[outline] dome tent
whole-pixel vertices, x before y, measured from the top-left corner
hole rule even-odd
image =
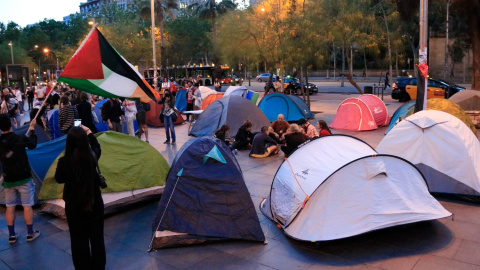
[[[186,142],[176,155],[167,178],[167,183],[152,225],[154,235],[149,249],[157,249],[172,246],[201,243],[217,240],[239,239],[264,242],[265,238],[256,211],[245,183],[241,169],[235,157],[227,146],[221,141],[213,137],[202,137],[192,139]]]
[[[248,90],[246,87],[242,86],[229,86],[225,92],[224,96],[234,95],[244,97],[246,98],[247,92],[248,94]]]
[[[308,119],[312,119],[315,117],[306,104],[301,98],[294,96],[290,96],[280,93],[273,93],[264,97],[260,102],[258,106],[271,122],[276,121],[278,114],[283,114],[286,121],[293,122],[303,118]]]
[[[234,137],[245,121],[248,120],[252,122],[253,126],[252,132],[259,132],[262,126],[268,126],[271,124],[261,110],[251,102],[243,97],[231,95],[215,101],[206,108],[199,116],[192,128],[189,135],[200,137],[201,136],[209,136],[214,135],[215,131],[225,124],[230,127],[229,137]]]
[[[460,106],[464,111],[480,110],[480,91],[476,90],[463,90],[450,97],[448,100]]]
[[[330,128],[342,130],[350,130],[357,131],[374,130],[381,126],[387,125],[389,122],[389,118],[387,109],[383,101],[374,95],[365,94],[355,98],[349,98],[343,101],[339,106],[335,117],[330,125]]]
[[[382,140],[377,147],[377,152],[387,154],[396,155],[409,161],[419,168],[427,180],[430,192],[480,196],[480,144],[477,138],[465,124],[453,115],[445,112],[433,110],[423,110],[408,117],[403,121],[397,124]]]
[[[376,155],[375,151],[365,143],[352,137],[341,135],[333,135],[317,139],[299,148],[287,159],[282,163],[273,180],[270,196],[263,201],[260,206],[262,213],[277,223],[292,238],[307,241],[326,241],[348,237],[375,230],[403,224],[446,217],[450,215],[428,192],[426,183],[420,172],[411,164],[401,158],[385,155]]]
[[[167,162],[159,152],[150,145],[134,137],[124,134],[110,131],[95,134],[102,148],[102,154],[99,161],[100,168],[107,181],[108,187],[102,191],[106,212],[114,211],[116,207],[155,196],[162,192],[169,166]],[[40,145],[35,150],[28,150],[29,159],[32,165],[32,169],[43,183],[42,183],[38,199],[46,201],[42,206],[42,211],[48,212],[64,217],[64,202],[62,198],[63,190],[63,185],[57,184],[54,178],[58,158],[62,156],[65,148],[66,135],[56,140]],[[142,160],[141,164],[132,167],[131,160],[132,156]]]

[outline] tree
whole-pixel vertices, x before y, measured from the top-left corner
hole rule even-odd
[[[233,10],[238,6],[233,1],[229,0],[223,0],[217,3],[215,0],[206,0],[202,2],[197,2],[189,6],[193,10],[193,14],[197,15],[200,18],[209,21],[213,27],[212,31],[213,35],[213,39],[215,40],[216,36],[215,21],[217,17],[229,11]]]

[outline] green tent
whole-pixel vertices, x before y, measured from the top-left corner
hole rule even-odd
[[[150,195],[157,194],[162,192],[169,169],[169,165],[163,156],[151,145],[131,136],[125,134],[108,131],[96,134],[102,150],[102,154],[99,163],[102,174],[106,179],[108,187],[102,190],[106,208],[110,202],[119,202],[123,203],[133,201],[124,196],[140,197],[143,191],[149,191],[144,194]],[[57,184],[54,178],[58,160],[63,155],[63,151],[52,163],[45,176],[39,195],[39,200],[50,200],[60,199],[62,205],[63,184]],[[49,212],[48,206],[44,206],[42,210]],[[47,201],[45,205],[50,203]]]

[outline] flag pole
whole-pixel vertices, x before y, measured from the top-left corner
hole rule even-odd
[[[428,38],[428,0],[420,0],[420,29],[419,52],[419,66],[428,64],[428,50],[427,46]],[[427,91],[428,83],[427,71],[424,75],[422,72],[418,72],[417,97],[414,112],[417,112],[426,109]]]
[[[33,119],[37,119],[38,116],[40,112],[45,105],[48,98],[53,91],[53,88],[52,88],[49,93],[48,93],[43,101],[41,106],[39,110],[37,112],[34,118],[32,119],[30,119],[31,122]],[[27,136],[29,132],[31,131],[29,130],[27,130],[26,134]]]

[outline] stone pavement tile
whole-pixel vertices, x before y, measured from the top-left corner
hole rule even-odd
[[[268,196],[270,192],[271,186],[272,185],[266,184],[259,184],[251,182],[246,182],[246,185],[249,192],[251,196],[259,197],[262,198]]]
[[[458,251],[454,257],[454,260],[456,260],[468,263],[477,265],[480,270],[480,242],[476,242],[465,240],[463,240]]]
[[[320,265],[314,264],[316,265],[312,265],[308,270],[334,270],[332,269],[339,270],[379,270],[382,268],[378,268],[373,266],[360,264],[354,265],[348,265],[344,266],[340,265],[330,265],[318,264]]]
[[[373,263],[367,264],[368,266],[377,267],[380,269],[389,270],[395,270],[412,269],[419,260],[420,259],[422,255],[413,255],[411,256],[406,256],[402,257],[390,258]]]
[[[449,259],[444,258],[431,255],[422,256],[415,266],[411,270],[452,270],[452,269],[459,270],[478,270],[479,266]]]
[[[64,231],[55,234],[49,235],[42,240],[66,252],[71,255],[70,235],[69,231]]]
[[[54,270],[57,269],[62,270],[69,269],[73,269],[73,266],[71,256],[64,251],[44,241],[42,237],[30,243],[21,244],[0,252],[0,257],[8,267],[16,270],[19,269],[50,269]]]
[[[362,241],[357,241],[353,243],[343,252],[339,254],[335,254],[347,260],[352,261],[363,264],[371,264],[382,261],[390,259],[401,258],[409,258],[405,264],[410,266],[410,268],[414,266],[418,258],[412,255],[418,255],[415,251],[409,250],[404,249],[387,244],[383,243],[375,242],[366,238]]]
[[[265,236],[269,242],[271,240],[269,239],[274,239],[278,241],[285,242],[287,242],[287,238],[284,233],[282,229],[278,228],[274,222],[269,219],[266,220],[261,222],[261,226]]]
[[[106,241],[107,265],[106,269],[130,269],[134,270],[139,269],[176,269],[175,267],[168,263],[153,257],[148,254],[139,251],[124,244],[119,243],[116,239],[111,239],[114,241]]]
[[[0,251],[7,249],[11,247],[11,244],[9,244],[8,239],[8,233],[0,232]]]
[[[248,259],[276,269],[308,269],[314,265],[321,266],[352,266],[357,264],[339,257],[310,250],[294,245],[286,243],[282,243],[267,251],[261,254],[254,255]]]
[[[148,253],[149,256],[159,259],[163,262],[173,266],[177,268],[186,268],[196,264],[205,259],[211,256],[214,256],[218,258],[226,255],[227,253],[218,250],[207,245],[193,245],[186,247],[179,247],[162,249]]]
[[[8,267],[0,258],[0,270],[9,270],[12,268]]]
[[[115,236],[115,240],[120,242],[125,245],[132,248],[144,253],[147,253],[153,234],[151,230],[151,226],[143,226],[143,225],[138,227],[136,231],[130,231],[125,233],[120,236]]]
[[[281,161],[277,161],[270,163],[263,166],[257,167],[244,171],[245,174],[245,172],[256,173],[261,173],[270,176],[270,177],[272,180],[281,164]]]
[[[217,249],[226,253],[231,254],[244,259],[248,259],[253,256],[261,254],[283,243],[272,239],[267,239],[267,244],[259,242],[245,241],[234,241],[236,240],[225,242],[221,242],[208,245],[211,247]]]
[[[444,231],[440,233],[452,233],[453,237],[471,241],[480,242],[480,227],[478,224],[466,222],[458,220],[446,219],[442,219],[438,221],[445,225],[449,232]]]
[[[480,208],[478,204],[466,202],[459,199],[457,200],[450,200],[440,197],[436,197],[444,207],[445,209],[454,214],[454,219],[459,221],[463,221],[480,225]]]
[[[257,262],[253,262],[230,254],[223,254],[220,256],[211,256],[201,261],[196,264],[186,268],[186,269],[190,269],[194,270],[199,269],[199,270],[203,269],[207,270],[222,269],[249,269],[263,270],[274,269],[274,268],[263,265]]]

